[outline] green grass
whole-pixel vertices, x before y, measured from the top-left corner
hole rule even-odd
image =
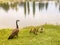
[[[38,35],[34,35],[33,33],[29,33],[29,29],[34,26],[23,28],[24,29],[20,29],[19,33],[18,38],[13,38],[15,39],[8,40],[8,36],[9,36],[12,30],[13,29],[0,29],[0,45],[60,45],[60,26],[56,25],[44,25],[44,32],[43,33],[39,33],[38,31]],[[38,25],[36,28],[39,27]]]

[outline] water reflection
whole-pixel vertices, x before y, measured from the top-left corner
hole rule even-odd
[[[33,15],[35,15],[35,1],[33,1]]]
[[[45,4],[43,3],[39,3],[39,10],[42,10],[43,9]]]
[[[24,13],[26,16],[26,2],[24,2]]]
[[[17,7],[18,3],[17,2],[15,3],[11,3],[10,6],[11,8],[16,10],[17,12]]]
[[[29,2],[27,2],[28,12],[29,15],[30,13],[30,7]]]
[[[15,3],[8,4],[10,3],[0,3],[0,7],[1,7],[6,11],[8,11],[10,8],[11,6],[11,8],[16,10],[17,11],[18,10],[17,5],[22,6],[24,6],[24,15],[25,13],[25,16],[27,11],[29,16],[30,12],[30,7],[31,3],[30,5],[28,1],[26,2],[23,3],[23,2],[19,4],[20,3],[15,2]],[[40,3],[39,1],[38,6],[40,11],[41,9],[41,12],[44,8],[45,7],[47,11],[48,7],[48,3],[49,5],[48,1],[47,3]],[[33,15],[35,15],[35,10],[36,4],[35,6],[36,2],[34,1],[32,2],[33,4],[32,8],[33,7],[32,11],[33,9]],[[55,4],[56,8],[58,4],[56,2]],[[59,9],[60,12],[60,4],[58,9]]]
[[[48,3],[46,3],[46,11],[48,8]]]
[[[59,6],[59,12],[60,10],[60,4]]]
[[[19,4],[21,3],[17,4],[19,3],[9,3],[11,4],[7,3],[0,4],[0,27],[15,27],[15,20],[18,19],[20,20],[20,24],[19,22],[20,27],[31,26],[41,25],[46,23],[49,24],[60,24],[60,20],[59,22],[60,18],[60,12],[59,14],[60,7],[58,3],[55,5],[55,2],[50,2],[44,3],[36,2],[32,1],[34,2],[26,2]],[[6,12],[7,10],[9,12]],[[4,11],[5,9],[6,11]],[[6,9],[6,7],[7,7],[7,8]],[[13,11],[13,9],[14,9],[14,10]],[[25,16],[26,16],[26,17],[25,18]],[[34,17],[33,18],[33,16],[34,16]]]
[[[1,7],[6,11],[10,10],[8,9],[10,8],[8,3],[0,3],[0,7]]]

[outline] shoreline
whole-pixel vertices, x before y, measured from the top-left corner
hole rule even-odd
[[[56,25],[50,24],[43,24],[45,25],[41,25],[31,26],[19,27],[19,29],[30,28],[34,27],[38,27],[45,26],[43,27],[48,26],[58,27],[56,26],[60,27],[60,25]],[[13,29],[15,28],[11,28],[7,27],[8,28],[0,28],[0,30],[3,29],[3,30],[6,29]]]

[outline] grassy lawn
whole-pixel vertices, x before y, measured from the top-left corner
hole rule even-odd
[[[18,38],[15,37],[14,39],[8,40],[8,36],[9,36],[12,30],[13,29],[0,29],[0,45],[60,45],[60,26],[54,25],[44,25],[44,32],[42,33],[38,32],[38,35],[34,35],[33,33],[29,33],[29,31],[32,26],[31,27],[27,27],[22,29],[20,29],[19,33]],[[36,28],[39,27],[38,25]]]

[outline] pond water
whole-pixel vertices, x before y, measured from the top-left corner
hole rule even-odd
[[[19,24],[19,28],[20,27],[33,26],[42,25],[47,23],[48,24],[60,25],[60,7],[59,3],[57,3],[53,1],[53,2],[50,1],[46,3],[33,2],[29,2],[21,3],[22,4],[18,3],[20,4],[14,3],[15,4],[11,3],[13,4],[7,3],[0,4],[0,28],[15,28],[15,22],[18,18],[20,20]]]

